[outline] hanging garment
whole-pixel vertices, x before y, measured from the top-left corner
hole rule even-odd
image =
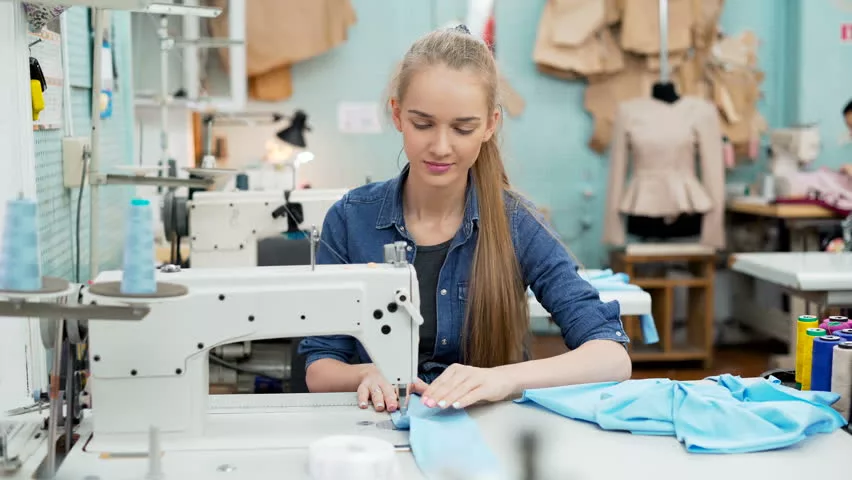
[[[605,430],[627,431],[639,435],[663,435],[676,437],[690,453],[741,453],[774,450],[794,445],[813,435],[833,432],[847,424],[846,420],[830,406],[841,396],[828,392],[800,391],[781,385],[778,379],[749,381],[727,374],[700,382],[680,382],[667,379],[646,379],[527,390],[517,403],[534,403],[561,416],[595,423]]]
[[[817,204],[834,212],[839,215],[849,215],[852,210],[852,178],[841,171],[835,171],[824,167],[813,171],[801,171],[785,175],[784,178],[776,180],[782,187],[786,198],[777,198],[776,203],[808,203]]]
[[[504,478],[504,468],[496,456],[487,445],[475,421],[463,410],[458,410],[451,407],[446,409],[428,407],[423,404],[419,395],[411,395],[409,399],[409,407],[405,417],[398,411],[392,413],[391,418],[395,427],[401,430],[409,430],[409,444],[418,467],[427,477],[432,478],[437,474],[442,478]]]
[[[277,83],[290,81],[277,69],[288,68],[295,63],[320,55],[346,42],[349,28],[356,22],[356,15],[349,0],[314,0],[307,2],[300,0],[252,0],[246,3],[246,65],[248,78],[271,74],[271,79],[258,79],[251,92],[266,99],[275,98],[292,91],[290,86],[283,87]],[[218,37],[228,37],[227,0],[211,0],[211,5],[225,9],[222,15],[209,20],[211,35]],[[229,52],[227,48],[222,48],[217,50],[224,64],[228,66]],[[263,92],[267,85],[273,85],[274,91],[270,93]]]
[[[641,54],[659,54],[661,45],[659,14],[659,0],[630,0],[624,2],[621,33],[621,47],[625,50]],[[692,0],[668,0],[668,52],[674,52],[688,50],[692,45],[692,31],[693,23]]]
[[[604,229],[604,243],[612,245],[624,245],[625,238],[623,215],[665,218],[673,221],[682,214],[703,213],[700,243],[721,249],[725,242],[724,216],[725,204],[725,169],[722,156],[723,144],[719,120],[715,105],[697,97],[681,97],[677,102],[670,104],[651,98],[637,98],[621,104],[616,121],[610,157],[610,167]],[[696,172],[696,155],[700,166],[700,179]],[[631,178],[624,189],[629,166]]]
[[[615,73],[623,68],[622,52],[610,30],[604,26],[605,19],[604,0],[561,0],[546,2],[542,13],[533,54],[533,59],[543,73],[551,73],[560,78],[573,78],[601,74]]]
[[[706,49],[713,45],[718,31],[717,25],[724,5],[724,0],[691,0],[692,4],[693,24],[693,44],[696,49]]]

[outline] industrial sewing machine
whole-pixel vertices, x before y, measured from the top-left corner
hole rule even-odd
[[[814,125],[775,129],[770,134],[770,145],[771,153],[769,161],[769,172],[765,178],[763,197],[769,200],[782,197],[804,197],[807,193],[807,185],[803,178],[802,167],[812,162],[818,157],[821,147],[821,141],[818,128]]]
[[[258,243],[267,238],[289,233],[291,237],[308,237],[303,232],[315,226],[319,229],[322,225],[326,214],[333,204],[346,193],[346,189],[301,189],[290,192],[254,191],[219,192],[196,192],[188,203],[189,213],[189,229],[188,234],[191,238],[191,267],[198,268],[248,267],[262,264],[258,258]]]
[[[143,306],[149,311],[143,320],[134,322],[91,321],[88,326],[90,373],[87,381],[92,405],[79,430],[82,435],[59,469],[57,478],[162,478],[149,472],[163,468],[158,459],[162,452],[214,455],[218,452],[303,447],[324,435],[356,432],[407,444],[407,434],[390,428],[371,426],[378,413],[359,409],[353,402],[341,410],[338,396],[328,399],[327,394],[208,395],[208,353],[218,346],[241,341],[298,336],[344,334],[358,339],[383,375],[398,389],[402,405],[408,400],[408,390],[417,373],[420,315],[417,277],[402,243],[385,246],[385,264],[321,265],[219,269],[191,269],[157,273],[157,281],[186,288],[186,294],[175,297],[131,297],[103,294],[103,286],[121,282],[121,271],[102,272],[81,301],[85,306],[95,301],[99,309],[118,305]],[[117,458],[146,458],[149,476],[132,464],[113,461]]]

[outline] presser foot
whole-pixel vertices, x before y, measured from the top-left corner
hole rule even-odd
[[[408,393],[409,385],[397,385],[398,394],[399,402],[399,410],[401,415],[403,416],[407,415],[408,408],[408,404],[410,397]]]

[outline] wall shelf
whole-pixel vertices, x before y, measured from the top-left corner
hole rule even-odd
[[[155,14],[182,16],[190,16],[210,18],[216,17],[222,13],[220,8],[179,4],[146,0],[28,0],[27,3],[49,6],[60,6],[65,7],[80,6],[113,10],[119,10]]]

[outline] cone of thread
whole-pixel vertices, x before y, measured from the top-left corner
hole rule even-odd
[[[846,328],[848,329],[841,330],[834,333],[834,335],[841,337],[842,341],[851,342],[852,342],[852,328]]]
[[[156,292],[156,286],[153,223],[153,214],[149,201],[142,199],[132,199],[126,220],[125,238],[121,292],[130,295],[150,294]]]
[[[833,350],[836,345],[840,343],[840,337],[832,335],[827,335],[815,338],[813,346],[812,372],[811,375],[811,390],[827,392],[831,391],[831,379],[833,356]]]
[[[841,397],[832,406],[845,418],[849,418],[850,402],[850,394],[852,394],[852,342],[847,342],[840,343],[834,347],[832,365],[831,392],[839,395]]]
[[[798,317],[797,327],[796,350],[796,359],[795,380],[797,384],[802,385],[802,379],[804,355],[804,349],[806,344],[807,330],[810,328],[817,328],[819,323],[817,316],[807,315],[803,315]]]
[[[16,199],[7,202],[7,207],[2,242],[2,254],[0,254],[0,289],[12,291],[39,291],[42,287],[39,247],[38,212],[36,201],[24,199]]]
[[[801,390],[811,390],[811,381],[813,358],[813,349],[814,339],[823,336],[827,335],[827,333],[824,329],[818,328],[809,328],[806,332],[805,344],[803,350],[803,356]]]

